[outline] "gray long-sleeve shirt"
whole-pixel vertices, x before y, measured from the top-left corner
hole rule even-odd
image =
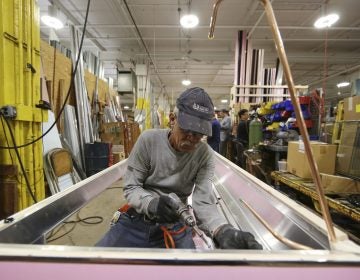
[[[204,231],[211,235],[220,225],[228,223],[219,211],[216,204],[216,200],[212,188],[212,181],[214,173],[214,165],[213,152],[209,146],[201,141],[195,151],[189,153],[183,152],[178,152],[170,146],[168,137],[170,129],[154,129],[144,131],[138,139],[128,159],[128,168],[125,174],[125,180],[124,195],[130,205],[135,208],[137,212],[149,215],[148,208],[150,201],[154,198],[161,195],[166,195],[173,192],[176,193],[183,202],[192,194],[192,204],[198,223]]]
[[[221,125],[220,138],[221,141],[227,141],[230,136],[232,127],[231,122],[231,118],[230,116],[226,116],[221,120],[220,125]]]

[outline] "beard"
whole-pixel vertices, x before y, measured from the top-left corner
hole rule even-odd
[[[190,141],[186,140],[184,142],[183,140],[180,144],[180,147],[183,149],[189,150],[193,150],[196,149],[199,143],[197,143],[195,144]]]

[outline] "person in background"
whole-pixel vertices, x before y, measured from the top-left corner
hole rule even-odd
[[[237,154],[236,159],[237,157],[237,162],[236,162],[240,167],[245,168],[245,164],[244,151],[248,148],[249,142],[249,113],[247,109],[243,109],[238,112],[239,122],[237,129],[237,135],[236,139],[237,143],[236,150]]]
[[[232,127],[231,123],[231,119],[229,115],[229,111],[227,109],[223,109],[221,113],[221,115],[222,119],[220,123],[221,127],[220,136],[220,154],[225,157],[226,157],[228,143],[230,139]]]
[[[201,140],[204,135],[211,136],[212,132],[211,122],[214,112],[212,100],[202,88],[196,87],[185,90],[176,101],[175,116],[175,121],[173,129],[152,129],[146,130],[140,135],[131,152],[127,162],[127,168],[124,178],[124,195],[128,203],[121,208],[120,215],[113,219],[113,226],[95,246],[114,247],[128,247],[163,248],[167,247],[164,236],[173,239],[171,243],[177,248],[195,248],[191,228],[185,226],[178,213],[179,203],[174,199],[173,193],[177,195],[183,204],[187,204],[188,197],[192,195],[192,207],[199,227],[212,238],[219,248],[226,249],[263,249],[251,233],[239,230],[230,225],[223,214],[219,211],[216,198],[213,191],[214,169],[214,154],[209,145]]]
[[[247,109],[243,109],[239,111],[238,115],[239,119],[239,123],[237,129],[237,137],[236,137],[244,146],[246,148],[248,147],[249,139],[249,113]]]
[[[216,117],[215,113],[211,122],[212,126],[212,136],[208,136],[207,138],[207,142],[213,150],[219,153],[220,145],[220,130],[221,126],[220,123]]]
[[[168,126],[171,130],[173,128],[175,120],[175,114],[172,112],[169,113],[169,119]]]

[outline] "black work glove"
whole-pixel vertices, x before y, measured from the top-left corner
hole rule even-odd
[[[148,208],[148,212],[152,215],[155,216],[157,221],[161,223],[174,223],[179,221],[179,215],[177,214],[177,210],[179,207],[178,203],[175,200],[168,196],[161,196],[157,198],[152,199],[150,203]]]
[[[262,249],[262,245],[257,242],[254,237],[251,233],[242,231],[235,228],[228,224],[221,226],[219,230],[215,234],[214,238],[216,242],[221,249]]]

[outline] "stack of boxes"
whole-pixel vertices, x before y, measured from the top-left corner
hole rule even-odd
[[[121,122],[114,122],[110,123],[106,123],[102,124],[100,136],[102,142],[108,143],[112,143],[112,149],[113,163],[116,163],[128,157],[136,141],[140,134],[139,126],[137,123]]]
[[[288,143],[287,167],[287,171],[302,178],[312,178],[311,171],[309,166],[308,161],[304,148],[303,141],[292,141]],[[320,173],[333,174],[335,173],[335,166],[337,146],[325,143],[312,141],[311,140],[310,144],[313,154],[314,159],[316,162]]]
[[[360,189],[360,185],[358,181],[348,178],[340,176],[335,176],[334,173],[339,174],[359,180],[360,178],[360,96],[355,96],[344,99],[344,110],[341,134],[339,145],[311,141],[310,144],[313,154],[314,159],[317,164],[318,170],[321,174],[322,184],[326,193],[359,193]],[[312,175],[304,149],[304,145],[302,141],[294,141],[288,143],[287,167],[287,171],[299,177],[306,179],[311,179]]]
[[[355,96],[344,99],[344,113],[342,129],[338,150],[336,168],[337,172],[346,176],[360,178],[360,112],[360,96]]]

